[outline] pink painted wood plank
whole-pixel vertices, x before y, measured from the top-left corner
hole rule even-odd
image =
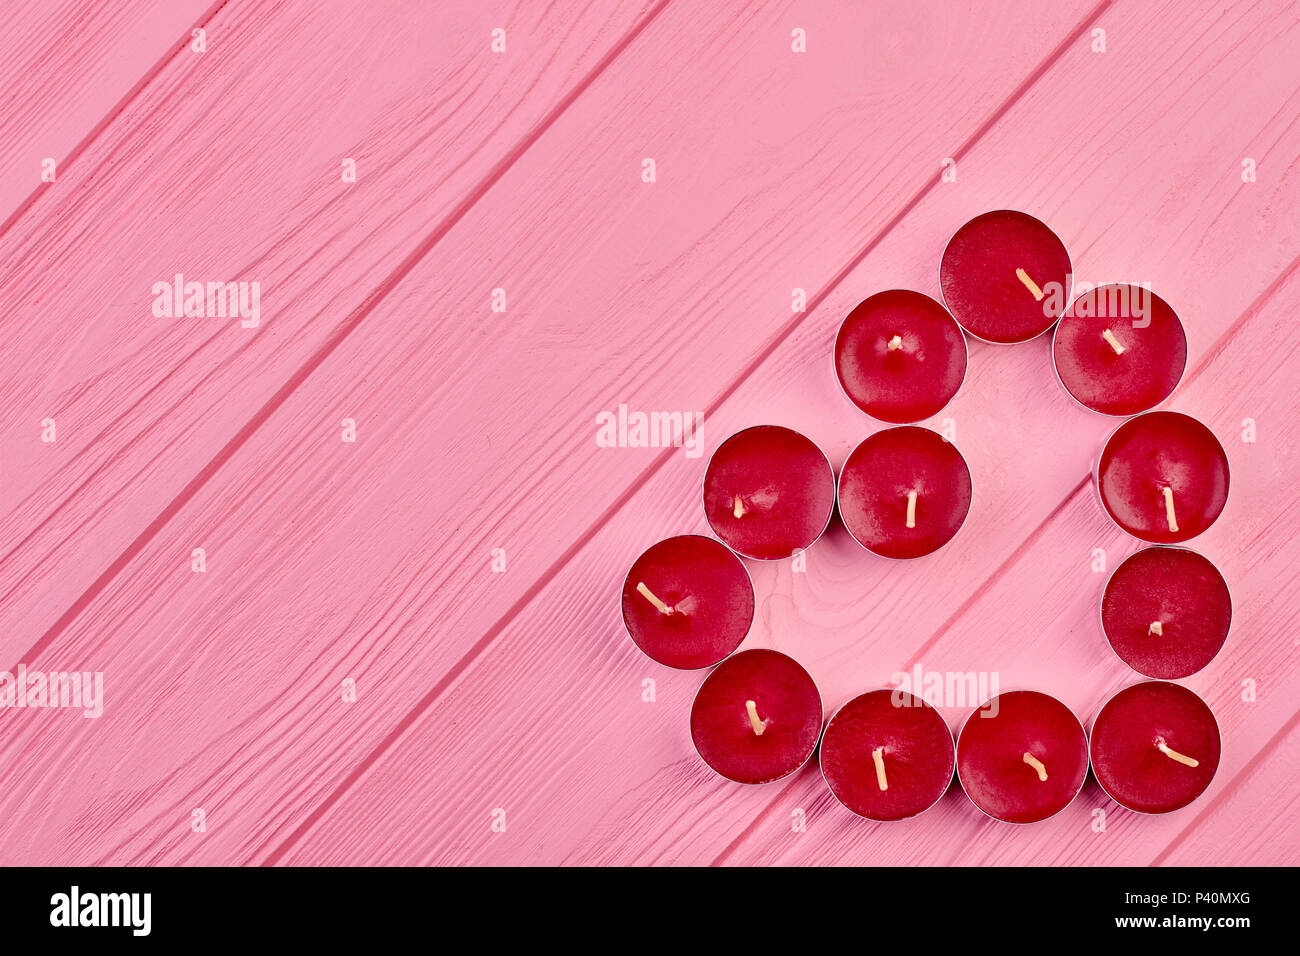
[[[648,16],[645,5],[578,4],[561,21],[526,3],[476,4],[431,12],[400,3],[335,2],[322,6],[226,5],[208,24],[208,53],[172,59],[72,167],[0,241],[0,297],[7,303],[0,439],[5,449],[0,516],[0,646],[11,661],[53,639],[75,609],[105,585],[119,560],[141,545],[168,502],[183,501],[275,406],[354,326],[590,78]],[[231,319],[160,319],[152,316],[153,286],[179,273],[204,281],[257,281],[265,292],[261,325],[252,330]],[[507,29],[507,54],[491,53],[491,29]],[[358,182],[342,181],[343,159],[357,160]],[[56,421],[57,442],[40,441],[45,419]]]
[[[64,0],[11,0],[4,5],[0,44],[0,88],[6,91],[0,115],[0,229],[48,187],[42,176],[45,159],[55,160],[55,176],[68,170],[92,140],[171,58],[178,56],[191,40],[191,30],[202,25],[214,0],[139,0],[94,4]]]
[[[736,834],[766,802],[757,792],[714,783],[697,765],[684,736],[684,708],[699,676],[666,673],[622,645],[611,595],[638,541],[700,527],[695,483],[678,472],[654,495],[639,496],[574,568],[538,595],[533,615],[506,634],[457,684],[362,783],[339,817],[326,819],[290,859],[296,862],[330,860],[341,845],[364,851],[368,860],[428,862],[530,860],[581,862],[708,861],[721,833]],[[963,587],[982,588],[1021,538],[1004,544],[997,536],[1005,511],[963,535],[981,545],[922,570],[870,562],[843,540],[819,543],[805,580],[780,570],[759,569],[758,587],[771,593],[759,642],[808,649],[818,677],[845,695],[863,686],[859,661],[876,660],[881,680],[967,600]],[[1141,183],[1119,189],[1099,217],[1094,193],[1071,196],[1078,232],[1117,249],[1105,265],[1129,276],[1150,265],[1192,326],[1194,353],[1203,355],[1269,279],[1273,263],[1252,273],[1257,285],[1200,291],[1207,273],[1250,271],[1256,250],[1242,243],[1295,173],[1296,145],[1287,114],[1274,121],[1266,108],[1254,117],[1264,142],[1290,136],[1273,155],[1281,164],[1265,191],[1241,194],[1234,184],[1236,141],[1171,142],[1165,127],[1127,144],[1177,176],[1203,180],[1225,168],[1212,214],[1213,230],[1189,230],[1182,211],[1172,211],[1166,238],[1153,242]],[[1056,473],[1049,456],[1065,455],[1066,488],[1078,487],[1107,424],[1075,411],[1046,374],[1045,351],[976,352],[984,380],[957,403],[959,445],[975,444],[986,477],[999,479],[1011,510],[1050,509],[1060,499],[1036,500],[1034,486],[1009,484],[1014,475],[992,473],[993,453],[1013,440],[1031,475]],[[798,334],[769,376],[737,394],[738,412],[716,427],[721,435],[734,425],[773,417],[851,436],[825,372],[825,350],[841,310],[806,339]],[[428,820],[422,837],[367,834],[353,841],[359,822],[377,815]],[[862,275],[912,278],[907,269],[919,243],[913,238],[907,250],[863,266]],[[521,836],[493,835],[486,824],[491,807],[511,805],[523,819]],[[1219,86],[1240,66],[1230,59],[1188,94],[1233,97]],[[1057,181],[1015,169],[986,208],[1027,183]],[[640,703],[641,679],[657,678],[662,709]],[[438,729],[454,720],[457,726],[491,728],[482,734],[445,740]],[[1068,420],[1076,447],[1038,446]],[[551,615],[560,618],[597,646],[557,638]],[[1016,151],[992,142],[988,168],[1007,165]],[[1152,116],[1196,109],[1181,103],[1133,107]],[[1117,185],[1130,163],[1118,149],[1109,158]],[[1029,151],[1024,163],[1054,171],[1053,163]],[[1063,104],[1044,90],[1042,109],[1056,114]],[[1253,28],[1246,21],[1224,40],[1225,49]],[[787,814],[772,815],[773,833],[789,831]],[[877,633],[900,619],[909,623],[905,633]],[[924,203],[908,220],[922,229]],[[871,618],[871,608],[883,600],[887,611]],[[574,696],[583,700],[580,716],[571,705]],[[983,422],[978,411],[998,409]],[[1188,51],[1168,49],[1170,60]],[[1136,89],[1144,78],[1128,73]]]
[[[942,45],[917,69],[945,68],[951,122],[901,155],[885,134],[914,110],[901,77],[853,114],[880,131],[881,155],[845,166],[826,153],[835,181],[861,200],[847,203],[827,188],[827,167],[809,165],[805,115],[773,106],[772,96],[791,106],[825,78],[771,76],[774,62],[788,72],[788,22],[772,13],[738,31],[729,16],[709,7],[714,22],[699,35],[727,39],[709,59],[681,46],[680,36],[700,28],[700,9],[669,10],[620,60],[606,99],[580,100],[556,128],[564,147],[515,171],[476,205],[473,228],[408,290],[399,286],[365,341],[347,344],[250,444],[222,481],[178,510],[175,519],[124,568],[122,584],[89,601],[42,659],[95,658],[140,694],[96,734],[96,769],[129,794],[142,784],[135,747],[173,755],[180,763],[154,764],[147,801],[132,802],[114,837],[101,838],[87,815],[69,805],[24,847],[46,853],[55,841],[84,859],[235,859],[273,849],[401,719],[412,699],[473,643],[473,629],[433,630],[435,623],[499,613],[500,604],[483,606],[481,531],[456,526],[444,516],[475,505],[492,521],[475,488],[509,469],[510,443],[532,433],[532,447],[553,458],[548,436],[557,421],[582,454],[549,480],[544,495],[558,498],[591,461],[590,408],[615,392],[622,373],[542,318],[600,304],[593,331],[620,315],[658,315],[673,300],[678,313],[713,293],[718,266],[737,256],[736,243],[816,200],[826,214],[800,221],[798,239],[819,244],[822,274],[839,270],[843,246],[860,246],[889,221],[894,193],[930,182],[933,158],[969,137],[1039,62],[1049,62],[1056,38],[1074,27],[1061,8],[1039,11],[1039,46],[1034,50],[987,18],[943,27],[985,48],[1006,49],[973,105],[954,94],[971,89],[971,78],[949,66]],[[734,155],[720,155],[697,182],[676,183],[662,200],[636,199],[641,216],[612,222],[607,211],[639,193],[639,153],[618,148],[584,169],[592,140],[620,144],[645,133],[645,118],[610,106],[650,75],[677,101],[699,85],[699,74],[657,70],[666,58],[720,83],[706,115],[684,132],[679,115],[654,116],[658,139],[687,155],[710,155],[721,129],[739,134],[752,126],[783,148],[764,157],[761,188],[735,181]],[[511,251],[502,223],[518,232],[510,275],[544,274],[551,250],[599,248],[654,258],[651,269],[681,277],[650,289],[629,273],[560,272],[554,287],[535,279],[516,318],[469,348],[410,321],[412,310],[456,316],[486,313],[493,248]],[[602,378],[557,412],[496,383],[521,378],[527,364],[501,377],[512,352],[541,340],[556,393],[590,372],[566,365],[589,353]],[[186,685],[205,668],[248,665],[273,681],[232,712],[229,701],[206,701]],[[752,291],[736,280],[747,299],[728,304],[727,320],[780,328],[790,313],[788,280]],[[647,363],[637,376],[655,375],[662,358],[637,325],[621,325],[605,356],[629,347]],[[242,808],[195,842],[185,825],[195,800]],[[577,168],[594,196],[566,212],[526,198],[570,189]],[[433,434],[446,441],[434,475],[426,444],[411,441],[431,415],[450,422],[463,413],[472,417]],[[336,705],[338,681],[351,673],[366,687],[393,687],[351,711]],[[527,592],[529,550],[511,549],[512,573],[490,585]],[[435,591],[443,607],[419,606],[449,566],[477,592]],[[192,577],[187,560],[198,528],[212,558],[207,576]],[[354,448],[337,442],[337,421],[354,413],[367,437]],[[752,279],[790,253],[774,245],[745,268]],[[700,372],[717,364],[717,354],[702,351],[683,379],[714,387]],[[864,125],[849,123],[837,135],[840,154],[859,149]],[[843,115],[858,89],[839,91],[821,106],[829,118]],[[689,333],[712,345],[716,315],[698,316]],[[752,360],[757,342],[745,337],[732,343],[735,364]],[[475,410],[475,388],[489,388],[506,402]],[[634,476],[650,455],[622,457],[618,474]],[[481,275],[441,296],[448,275]],[[840,48],[833,63],[856,64],[861,51]],[[590,514],[566,501],[566,520],[590,521]],[[176,692],[187,702],[183,713],[160,703]],[[146,631],[159,641],[144,654],[136,643]],[[832,215],[851,238],[825,232]],[[738,232],[715,246],[720,223]],[[14,736],[51,732],[30,722]],[[193,745],[195,723],[206,728],[197,751]],[[271,485],[250,495],[249,479]],[[610,476],[592,487],[607,497]],[[900,9],[900,29],[916,17]],[[644,238],[652,220],[658,242]],[[699,222],[685,229],[687,208]],[[497,501],[519,494],[501,487]],[[370,581],[356,588],[359,567]],[[80,737],[84,727],[56,729]]]

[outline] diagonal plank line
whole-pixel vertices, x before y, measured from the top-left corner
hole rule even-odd
[[[429,235],[398,264],[326,340],[161,511],[34,644],[20,660],[29,660],[45,651],[147,545],[197,494],[200,490],[286,402],[298,387],[320,367],[472,208],[544,134],[644,30],[665,10],[671,0],[659,0],[655,7],[628,31],[558,103],[548,111],[519,143],[507,153]]]
[[[354,768],[335,789],[263,862],[268,866],[278,862],[404,734],[495,641],[551,581],[672,458],[673,449],[667,449],[639,474],[622,494],[565,550],[435,685]],[[830,280],[807,302],[805,311],[789,320],[704,410],[705,417],[713,416],[829,296],[929,194],[939,182],[937,175],[920,188]],[[951,156],[955,160],[961,160],[1027,93],[1115,0],[1102,0],[1061,40]]]
[[[962,604],[917,651],[902,669],[908,669],[935,645],[950,628],[975,604],[990,582],[999,579],[1006,570],[1027,553],[1033,543],[1079,494],[1092,484],[1093,478],[1090,474],[1071,490],[1060,504],[1030,532],[1026,539]],[[1269,285],[1220,336],[1179,386],[1175,396],[1197,377],[1224,351],[1240,329],[1262,311],[1267,303],[1300,269],[1300,256],[1296,256]],[[723,850],[712,862],[711,866],[722,866],[768,818],[779,802],[780,794],[757,812],[752,820]],[[1200,821],[1202,816],[1217,805],[1245,774],[1244,769],[1169,846],[1155,858],[1151,865],[1158,865],[1187,835]],[[1281,731],[1260,750],[1260,756],[1274,747],[1282,736]],[[1290,729],[1300,717],[1298,711],[1284,729]]]
[[[186,49],[192,30],[208,23],[228,4],[230,0],[216,0],[177,42],[171,45],[168,50],[73,148],[66,156],[59,160],[58,171],[63,174],[69,166],[76,162],[105,129],[117,120],[144,89],[154,81],[178,53]],[[4,237],[34,206],[52,183],[41,183],[0,225],[0,238]]]

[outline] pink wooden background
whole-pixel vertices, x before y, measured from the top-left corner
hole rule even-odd
[[[1300,862],[1300,711],[1296,400],[1300,334],[1300,17],[1286,0],[1240,3],[1129,0],[719,3],[708,0],[251,3],[201,0],[11,0],[0,20],[0,668],[103,671],[106,701],[99,720],[66,710],[0,710],[0,862],[11,864],[710,864],[1227,864]],[[1234,484],[1223,519],[1194,544],[1222,568],[1236,599],[1235,629],[1220,657],[1185,683],[1207,698],[1222,724],[1225,757],[1210,791],[1184,812],[1149,818],[1116,808],[1091,780],[1068,811],[1023,829],[987,821],[958,790],[906,825],[868,825],[834,802],[814,767],[768,788],[731,786],[698,762],[685,729],[689,702],[702,677],[646,660],[622,633],[615,595],[631,559],[660,536],[705,529],[698,493],[705,460],[676,449],[598,448],[595,415],[617,409],[703,411],[705,453],[744,424],[789,423],[821,443],[836,465],[874,426],[839,394],[828,360],[838,321],[867,293],[901,285],[937,295],[939,255],[950,233],[975,212],[1008,206],[1039,214],[1063,236],[1081,280],[1145,280],[1178,310],[1189,331],[1189,373],[1168,405],[1205,419],[1228,448]],[[811,669],[829,709],[902,669],[998,671],[1002,684],[1053,691],[1088,721],[1108,693],[1135,679],[1099,634],[1094,548],[1113,565],[1136,545],[1106,522],[1087,477],[1111,421],[1075,407],[1052,378],[1048,338],[1008,349],[972,343],[969,378],[946,417],[975,474],[976,504],[958,540],[933,557],[901,565],[871,557],[836,524],[795,574],[788,563],[752,566],[760,611],[746,645],[783,648]],[[261,282],[263,321],[153,317],[151,286],[180,272],[196,280]]]

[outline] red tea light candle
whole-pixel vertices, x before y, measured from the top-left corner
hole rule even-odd
[[[1121,806],[1149,814],[1169,812],[1185,807],[1203,793],[1213,779],[1219,762],[1221,742],[1219,728],[1211,710],[1198,695],[1179,685],[1162,681],[1147,681],[1120,690],[1103,705],[1093,724],[1091,739],[1091,757],[1094,773],[1103,790]]]
[[[796,431],[778,426],[755,426],[732,435],[714,453],[705,472],[703,493],[706,518],[711,528],[724,543],[743,556],[763,560],[783,559],[812,545],[826,529],[834,507],[835,481],[833,469],[823,452],[812,441]]]
[[[972,801],[989,816],[1011,823],[1032,823],[1047,819],[1066,807],[1081,790],[1088,770],[1088,746],[1085,731],[1074,713],[1056,698],[1035,691],[1011,691],[992,698],[966,719],[957,741],[957,773],[961,785]]]
[[[1080,295],[1061,318],[1053,337],[1053,361],[1059,381],[1072,397],[1087,408],[1107,415],[1126,416],[1143,412],[1163,402],[1173,392],[1184,372],[1187,356],[1187,342],[1183,325],[1171,307],[1161,298],[1137,285],[1106,285]]]
[[[1188,415],[1167,411],[1146,412],[1121,424],[1106,441],[1099,459],[1096,475],[1097,487],[1104,510],[1126,532],[1152,543],[1180,543],[1200,534],[1212,525],[1226,505],[1229,482],[1229,465],[1222,445],[1206,426]]]
[[[970,334],[989,343],[1006,344],[1025,342],[1049,330],[1067,307],[1072,269],[1069,256],[1060,239],[1040,220],[1012,209],[984,213],[962,226],[949,241],[941,260],[940,283],[945,304],[958,323]]]
[[[654,661],[679,669],[697,669],[715,664],[736,650],[748,632],[754,616],[755,600],[751,579],[741,560],[721,543],[700,535],[683,535],[661,541],[649,548],[632,565],[622,589],[622,612],[624,624],[633,642]]]
[[[852,537],[875,554],[892,558],[913,558],[932,553],[953,538],[965,520],[971,506],[972,484],[969,468],[958,450],[934,431],[918,426],[902,426],[881,431],[869,436],[851,452],[840,474],[837,494],[841,516]]]
[[[774,650],[754,649],[738,653],[719,664],[703,682],[693,702],[690,718],[691,737],[699,756],[717,773],[739,783],[756,784],[772,782],[797,771],[808,761],[817,745],[823,718],[821,699],[814,682],[805,669],[788,656]]]
[[[916,816],[934,805],[951,785],[955,766],[955,748],[951,732],[937,710],[908,692],[881,688],[863,694],[843,705],[830,719],[822,739],[820,758],[822,774],[833,794],[845,807],[857,814],[876,821],[896,821]]]
[[[1111,574],[1101,598],[1101,621],[1104,634],[1119,658],[1144,676],[1166,679],[1182,678],[1201,670],[1219,653],[1229,633],[1232,615],[1231,597],[1226,583],[1217,568],[1202,555],[1185,547],[1153,546],[1130,555]]]
[[[936,414],[955,396],[965,378],[968,356],[965,338],[959,326],[943,306],[924,294],[906,290],[890,290],[873,295],[854,308],[842,323],[835,343],[834,360],[837,377],[846,396],[860,409],[875,418],[892,423],[913,423]]]

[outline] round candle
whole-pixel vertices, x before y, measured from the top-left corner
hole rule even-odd
[[[693,702],[690,717],[691,738],[700,757],[717,773],[736,782],[754,784],[776,781],[800,769],[812,755],[820,734],[823,714],[820,696],[810,674],[793,659],[775,650],[753,649],[734,654],[716,667],[703,682]]]
[[[851,452],[841,472],[837,491],[840,514],[849,533],[871,552],[891,558],[914,558],[929,554],[951,540],[965,520],[971,504],[972,488],[970,470],[958,450],[934,431],[918,426],[902,426],[886,429],[869,436]]]
[[[891,290],[872,295],[852,310],[841,325],[834,348],[834,361],[838,380],[847,397],[861,410],[878,419],[892,423],[912,423],[937,414],[959,390],[967,369],[967,346],[960,327],[943,306],[924,294],[906,290]]]
[[[821,744],[820,759],[822,774],[833,794],[848,810],[878,822],[910,818],[930,808],[944,795],[953,778],[956,754],[950,729],[936,710],[919,698],[902,690],[880,689],[861,694],[838,709],[828,723]]]
[[[1166,679],[1182,678],[1201,670],[1217,655],[1228,635],[1232,614],[1231,596],[1222,575],[1207,558],[1187,548],[1171,546],[1151,546],[1129,556],[1115,569],[1104,588],[1101,601],[1102,631],[1119,658],[1144,676]]]
[[[626,629],[637,646],[653,660],[671,667],[692,669],[710,666],[731,654],[746,636],[753,620],[755,601],[751,579],[741,560],[720,542],[700,535],[682,535],[661,541],[647,549],[632,565],[622,590],[622,614]]]
[[[1171,394],[1183,375],[1187,357],[1187,343],[1183,325],[1171,307],[1160,297],[1136,285],[1106,285],[1078,296],[1060,319],[1053,338],[1053,361],[1059,380],[1069,394],[1088,409],[1108,415],[1129,416],[1155,407]]]
[[[1219,764],[1221,743],[1218,725],[1211,710],[1198,695],[1179,685],[1161,681],[1149,681],[1123,688],[1105,703],[1094,721],[1091,737],[1091,760],[1099,785],[1116,802],[1129,809],[1147,813],[1162,813],[1180,809],[1195,800],[1210,785]]]
[[[983,705],[965,720],[957,741],[957,774],[962,787],[976,806],[993,818],[1014,823],[1030,823],[1044,820],[1065,808],[1081,790],[1088,768],[1088,746],[1084,729],[1072,711],[1056,698],[1035,691],[1014,691],[1001,694]]]
[[[1048,331],[1065,309],[1070,289],[1072,267],[1067,251],[1058,237],[1040,220],[1019,211],[1001,210],[982,214],[963,225],[953,236],[942,255],[940,278],[943,297],[949,311],[967,332],[987,342],[1006,344],[1024,342]]]
[[[769,560],[785,558],[815,542],[827,527],[834,507],[835,482],[833,469],[822,451],[804,435],[780,426],[754,426],[730,436],[714,453],[706,469],[703,492],[706,521],[722,541],[738,553],[751,558]]]
[[[1146,412],[1121,424],[1109,437],[1100,455],[1096,475],[1098,491],[1105,511],[1125,531],[1141,539],[1155,543],[1179,543],[1202,533],[1216,520],[1227,502],[1229,471],[1226,453],[1209,428],[1190,416],[1170,411]]]

